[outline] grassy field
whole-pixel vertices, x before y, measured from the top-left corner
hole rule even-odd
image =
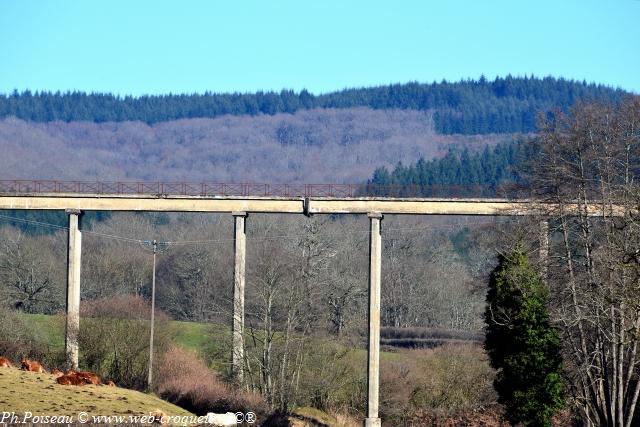
[[[381,352],[381,382],[385,400],[381,403],[388,419],[401,419],[416,408],[428,408],[433,411],[471,411],[480,406],[494,401],[491,385],[494,373],[489,366],[482,348],[474,344],[447,344],[434,349],[403,349]],[[338,419],[338,424],[322,422],[327,425],[352,425],[351,421],[360,417],[365,409],[362,405],[365,388],[367,351],[358,339],[350,343],[333,340],[329,337],[315,336],[306,343],[299,381],[303,405],[316,405],[307,396],[321,396],[323,407],[333,408],[330,415]],[[49,376],[23,373],[21,377],[8,379],[0,376],[0,410],[19,411],[34,410],[30,403],[36,403],[43,411],[64,410],[66,414],[78,410],[78,405],[90,409],[94,407],[116,414],[126,411],[145,411],[149,404],[143,399],[151,396],[135,393],[127,401],[112,397],[98,397],[97,393],[110,393],[107,387],[91,387],[84,389],[65,389],[71,395],[58,397],[55,389],[59,388]],[[231,336],[229,326],[221,324],[174,321],[162,321],[159,325],[179,347],[200,353],[203,364],[211,368],[224,380],[229,370]],[[64,338],[64,318],[59,316],[32,315],[20,314],[26,324],[37,331],[39,342],[48,344],[51,349],[62,349]],[[299,408],[291,414],[292,425],[301,426],[318,415],[311,409]],[[23,393],[21,381],[26,379],[34,380],[33,389],[36,394]],[[95,406],[109,399],[115,407]],[[348,412],[340,413],[345,408],[349,408]],[[194,359],[187,352],[187,359]],[[81,366],[83,361],[81,348]]]
[[[20,416],[27,412],[43,415],[59,415],[76,416],[80,411],[85,412],[89,415],[101,415],[105,416],[114,415],[147,415],[158,410],[170,416],[178,415],[187,416],[192,414],[155,396],[117,387],[100,386],[63,386],[56,383],[54,376],[47,374],[39,374],[23,371],[16,368],[0,368],[0,407],[4,411],[14,412]]]
[[[231,333],[230,328],[225,325],[213,323],[203,323],[180,321],[169,321],[168,323],[173,341],[179,346],[196,352],[202,356],[208,355],[214,369],[221,370],[223,365],[228,363],[228,354],[230,354],[230,345]],[[64,345],[64,322],[63,317],[38,314],[20,314],[26,322],[36,327],[53,349],[62,349]],[[381,351],[380,356],[383,361],[396,361],[400,356],[398,352]],[[366,363],[367,352],[365,348],[354,349],[355,357],[362,359],[363,367]]]
[[[169,326],[171,335],[175,343],[180,346],[200,353],[207,349],[211,348],[212,343],[220,343],[222,338],[229,334],[229,329],[222,325],[179,321],[169,321]],[[64,347],[64,320],[61,316],[56,316],[40,314],[30,314],[20,313],[19,316],[28,324],[32,326],[34,330],[38,330],[43,337],[53,349],[60,349]]]
[[[32,330],[37,330],[50,346],[55,350],[64,348],[64,333],[65,327],[64,322],[64,318],[60,316],[56,316],[41,314],[32,314],[18,313],[18,315],[25,323],[33,326]]]

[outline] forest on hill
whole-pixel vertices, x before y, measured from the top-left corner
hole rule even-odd
[[[627,92],[602,85],[559,78],[515,77],[509,75],[491,80],[484,78],[454,82],[393,84],[366,88],[351,88],[324,94],[316,95],[304,90],[297,92],[290,90],[275,92],[180,94],[133,96],[120,96],[108,93],[15,91],[11,94],[0,95],[0,118],[14,116],[23,120],[39,122],[64,121],[116,122],[139,121],[149,124],[181,119],[214,118],[226,115],[270,115],[322,108],[340,109],[358,107],[367,107],[373,109],[403,109],[433,111],[435,130],[443,134],[527,133],[535,130],[537,113],[555,108],[566,109],[579,100],[616,101]]]
[[[345,109],[319,109],[299,111],[293,114],[260,115],[176,120],[149,125],[142,122],[56,122],[40,123],[11,118],[0,119],[0,144],[5,155],[0,156],[1,179],[39,179],[117,181],[169,181],[275,183],[365,183],[377,167],[412,163],[421,157],[428,159],[445,156],[451,146],[480,150],[485,146],[514,139],[508,134],[474,135],[439,135],[433,128],[433,116],[430,112],[411,110],[381,110],[360,107]]]
[[[522,140],[497,144],[493,147],[485,146],[483,150],[470,150],[466,147],[462,149],[451,147],[443,157],[426,160],[422,157],[416,162],[406,166],[400,162],[390,171],[385,167],[377,167],[368,183],[369,189],[380,195],[451,196],[498,196],[504,184],[521,184],[522,178],[518,172],[526,162],[534,158],[536,153],[535,145]],[[389,194],[394,191],[400,194]]]

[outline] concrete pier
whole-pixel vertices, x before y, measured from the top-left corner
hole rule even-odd
[[[78,349],[79,322],[80,294],[81,266],[81,239],[80,222],[81,210],[66,210],[69,218],[68,241],[67,274],[66,324],[65,337],[65,343],[66,361],[69,368],[77,369],[79,356]]]
[[[368,321],[369,329],[368,352],[368,388],[367,417],[364,422],[364,427],[381,427],[381,422],[379,415],[379,361],[380,339],[380,318],[381,270],[381,254],[382,250],[381,239],[381,222],[383,215],[379,213],[369,213],[370,225],[369,294],[369,312]]]
[[[234,220],[234,281],[233,304],[233,330],[232,369],[235,380],[239,385],[243,383],[244,357],[244,309],[245,287],[246,238],[246,212],[233,212]]]

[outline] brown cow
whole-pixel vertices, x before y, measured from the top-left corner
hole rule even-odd
[[[56,382],[61,385],[69,385],[80,386],[84,385],[88,383],[86,379],[75,374],[64,374],[56,379]]]
[[[57,378],[57,383],[64,385],[89,385],[87,384],[100,385],[100,378],[95,374],[91,372],[85,371],[76,371],[70,368],[67,373]]]
[[[78,371],[77,370],[76,375],[83,378],[89,383],[94,385],[98,385],[101,383],[100,378],[99,376],[94,373],[87,371]]]
[[[157,409],[149,414],[154,417],[154,424],[159,424],[161,425],[168,424],[169,420],[169,416],[165,413],[159,409]]]
[[[39,373],[45,373],[45,371],[41,364],[39,362],[26,359],[23,358],[21,362],[21,369],[27,371]]]
[[[51,374],[55,376],[57,378],[64,375],[64,373],[56,368],[55,368],[51,370]]]
[[[0,367],[5,367],[9,368],[13,367],[13,366],[12,362],[8,359],[4,357],[0,357]]]

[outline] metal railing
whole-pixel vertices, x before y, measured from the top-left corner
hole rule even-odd
[[[182,196],[222,197],[226,196],[241,197],[303,197],[326,198],[380,197],[476,197],[496,195],[498,189],[492,187],[476,185],[385,185],[363,184],[266,184],[250,183],[166,182],[109,182],[42,180],[0,180],[0,194],[43,194],[47,193],[72,194],[127,195]]]

